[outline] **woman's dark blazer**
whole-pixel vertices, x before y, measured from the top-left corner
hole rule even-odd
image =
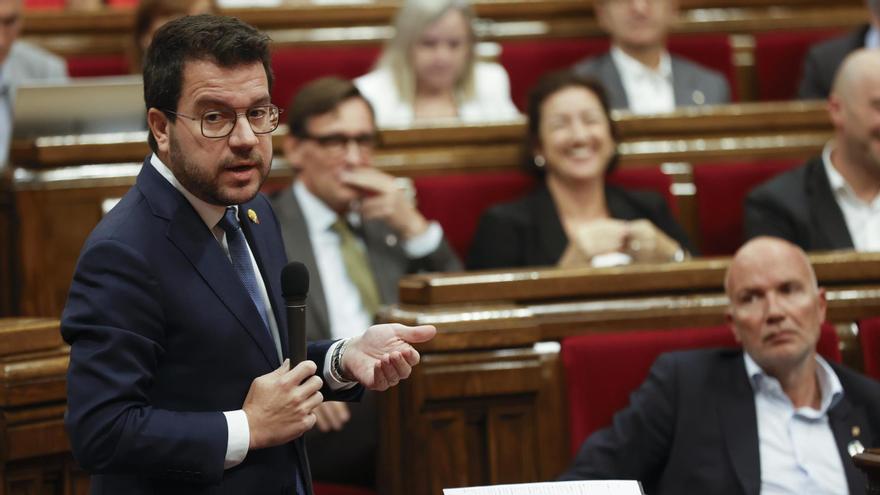
[[[497,205],[487,210],[481,217],[469,254],[467,265],[469,269],[482,269],[556,265],[569,243],[554,202],[546,185],[542,184],[529,194],[515,201]],[[683,230],[670,213],[665,200],[655,191],[629,190],[606,184],[605,193],[609,211],[612,218],[624,220],[648,219],[667,235],[675,240],[688,252],[695,254]]]

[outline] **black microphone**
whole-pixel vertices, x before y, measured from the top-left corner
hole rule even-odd
[[[295,261],[284,266],[281,275],[281,282],[282,292],[286,305],[287,326],[289,349],[289,357],[291,361],[291,368],[306,359],[306,335],[305,320],[306,302],[309,286],[309,271],[303,263]]]

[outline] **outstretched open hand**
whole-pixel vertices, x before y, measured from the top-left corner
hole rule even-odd
[[[413,367],[419,363],[419,354],[410,344],[428,342],[436,333],[436,327],[429,325],[411,327],[395,323],[370,326],[362,335],[352,338],[346,345],[341,364],[346,375],[352,377],[370,390],[383,391],[409,377]]]

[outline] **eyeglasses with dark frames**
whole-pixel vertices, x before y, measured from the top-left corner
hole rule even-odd
[[[191,116],[170,110],[163,111],[181,117],[200,122],[200,127],[202,135],[207,138],[224,138],[231,134],[235,127],[239,116],[245,115],[254,134],[265,134],[273,132],[279,125],[279,117],[282,110],[273,104],[252,106],[243,112],[237,112],[232,109],[213,109],[207,110],[198,117]]]
[[[374,133],[364,133],[351,136],[339,133],[334,133],[325,135],[309,135],[301,136],[302,139],[315,141],[320,146],[330,152],[343,154],[351,143],[355,144],[361,151],[370,151],[374,149],[378,143],[378,136]]]

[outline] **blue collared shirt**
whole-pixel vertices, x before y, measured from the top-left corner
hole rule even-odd
[[[819,410],[809,407],[795,408],[778,380],[764,372],[748,354],[744,353],[745,367],[753,389],[757,416],[761,481],[761,495],[794,495],[799,494],[824,495],[848,494],[848,484],[835,439],[828,420],[827,412],[841,400],[844,392],[839,380],[833,370],[823,358],[816,356],[817,365],[816,372],[821,395]]]

